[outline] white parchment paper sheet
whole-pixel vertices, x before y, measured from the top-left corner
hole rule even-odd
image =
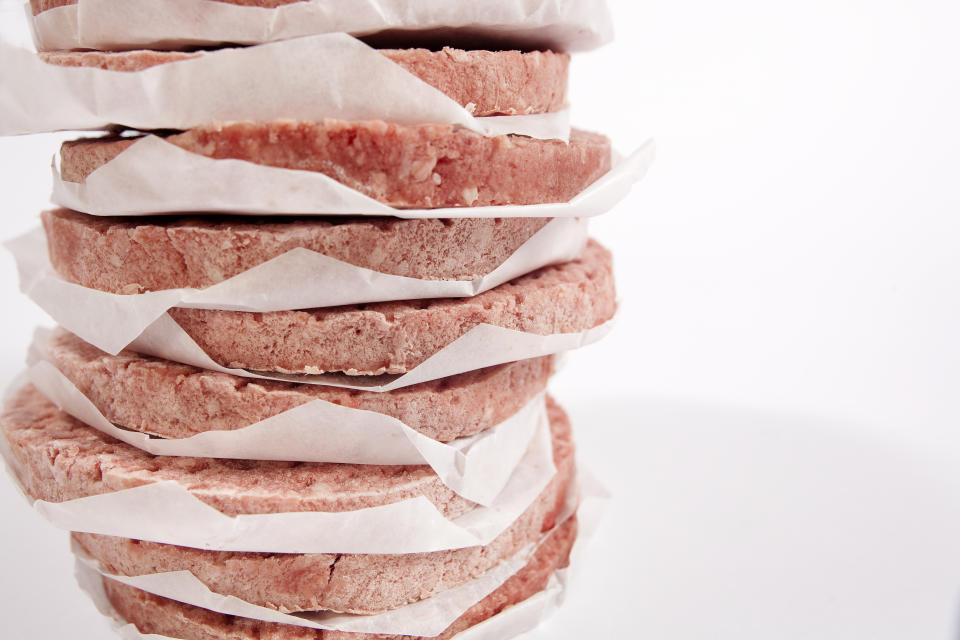
[[[294,249],[224,281],[200,290],[191,288],[169,289],[129,295],[112,294],[64,281],[51,266],[44,231],[39,228],[5,243],[17,262],[21,290],[56,318],[73,313],[71,307],[108,310],[117,322],[126,319],[124,335],[136,336],[165,311],[174,306],[182,307],[264,312],[417,299],[473,296],[547,265],[565,262],[580,256],[587,242],[587,219],[559,218],[551,221],[527,240],[510,256],[490,273],[472,280],[432,280],[386,274],[353,265],[305,248]]]
[[[500,585],[493,586],[487,593],[482,593],[494,580],[494,574],[504,573],[523,557],[528,557],[533,549],[526,549],[484,576],[463,586],[461,594],[455,589],[386,614],[392,621],[382,616],[359,616],[328,614],[314,614],[287,616],[227,597],[212,594],[191,575],[161,574],[132,579],[124,577],[120,581],[156,594],[224,613],[268,621],[361,633],[382,633],[430,637],[439,634],[471,605],[464,596],[461,609],[446,606],[450,595],[459,599],[468,593],[478,601]],[[545,591],[507,609],[496,616],[457,635],[458,640],[503,640],[531,629],[560,604],[567,584],[582,562],[583,553],[600,519],[608,494],[589,473],[581,473],[580,490],[581,502],[578,510],[579,532],[571,553],[571,567],[556,572]],[[167,640],[161,636],[140,634],[133,625],[127,624],[116,614],[104,593],[96,563],[87,559],[78,561],[76,575],[80,585],[123,638],[134,640]]]
[[[49,10],[32,18],[35,42],[39,50],[83,48],[100,49],[173,48],[229,42],[251,44],[330,32],[346,32],[362,35],[393,29],[421,31],[459,29],[478,36],[496,39],[525,48],[550,48],[573,51],[592,49],[612,40],[612,22],[605,2],[601,0],[486,0],[482,2],[453,2],[443,0],[312,0],[269,9],[193,0],[80,0],[78,4]]]
[[[58,407],[88,425],[117,439],[154,455],[379,465],[429,465],[446,485],[465,498],[483,505],[492,504],[527,451],[534,433],[547,421],[544,394],[539,395],[511,417],[482,433],[445,444],[423,435],[391,416],[342,406],[318,399],[237,430],[210,431],[182,439],[159,438],[113,425],[78,388],[50,362],[41,360],[32,364],[28,372],[29,381]]]
[[[219,212],[264,215],[373,215],[405,218],[592,217],[609,211],[628,194],[633,185],[645,176],[655,157],[655,147],[652,140],[646,142],[625,159],[615,159],[613,169],[567,203],[558,203],[426,209],[397,209],[379,202],[321,173],[272,167],[235,159],[213,159],[184,150],[156,136],[146,136],[91,173],[82,184],[63,180],[54,160],[52,202],[69,208],[94,215],[151,215],[187,212]]]
[[[275,553],[355,553],[394,554],[432,552],[487,544],[508,528],[537,498],[555,474],[549,425],[541,424],[528,450],[501,492],[489,507],[479,506],[453,520],[446,519],[429,500],[422,496],[387,505],[346,512],[300,512],[228,516],[202,502],[175,481],[167,481],[58,503],[36,500],[33,507],[57,527],[67,530],[130,538],[209,550]],[[10,466],[16,471],[16,463],[11,459]]]
[[[114,124],[140,130],[165,129],[184,130],[211,122],[293,120],[318,121],[328,118],[353,121],[378,120],[408,125],[437,123],[459,125],[489,136],[510,133],[566,140],[569,136],[569,114],[562,112],[553,114],[475,118],[457,102],[365,44],[346,34],[333,33],[244,48],[222,49],[136,71],[113,71],[87,67],[70,67],[45,63],[34,53],[0,43],[0,136],[63,130],[102,129]]]

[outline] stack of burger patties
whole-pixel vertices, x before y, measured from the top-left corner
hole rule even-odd
[[[607,331],[617,309],[610,254],[586,235],[586,217],[607,209],[642,172],[643,157],[615,165],[608,138],[566,125],[567,51],[606,40],[606,9],[594,2],[544,2],[537,12],[513,12],[505,1],[488,17],[463,3],[429,3],[407,12],[384,0],[375,15],[332,16],[325,2],[310,1],[34,2],[30,6],[39,54],[6,51],[5,133],[98,128],[104,131],[62,145],[54,174],[54,203],[38,230],[12,242],[24,291],[62,326],[38,332],[29,360],[28,381],[10,395],[2,419],[2,449],[9,466],[39,513],[71,533],[81,585],[127,638],[213,639],[426,637],[507,638],[532,628],[560,597],[577,531],[578,485],[569,420],[546,390],[559,353],[595,341]],[[31,100],[57,105],[40,113]]]

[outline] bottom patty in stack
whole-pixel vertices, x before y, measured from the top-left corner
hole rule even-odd
[[[164,481],[174,481],[202,501],[227,515],[313,511],[340,512],[387,504],[418,496],[426,497],[449,519],[470,512],[476,506],[445,487],[429,467],[270,462],[153,456],[95,430],[58,409],[30,385],[12,397],[0,421],[17,476],[27,493],[35,499],[58,502]],[[221,552],[91,534],[74,534],[81,547],[115,573],[129,576],[187,569],[217,593],[236,596],[250,603],[289,612],[325,609],[353,613],[376,613],[420,600],[473,579],[534,542],[556,525],[574,475],[573,448],[569,421],[560,407],[548,398],[547,409],[553,441],[553,456],[557,472],[537,499],[505,530],[485,546],[412,554],[293,554]]]
[[[127,621],[134,624],[141,633],[157,634],[184,640],[382,640],[409,638],[413,636],[355,633],[312,629],[266,622],[221,614],[150,594],[104,577],[103,584],[108,598],[118,614]],[[577,521],[574,515],[560,525],[540,546],[526,565],[497,589],[469,609],[435,639],[445,640],[488,619],[544,590],[554,572],[567,566],[570,552],[577,535]]]

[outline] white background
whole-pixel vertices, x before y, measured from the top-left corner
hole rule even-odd
[[[575,61],[571,93],[575,122],[612,134],[623,151],[655,134],[660,156],[649,177],[620,208],[595,222],[595,234],[616,252],[623,315],[613,337],[572,357],[553,389],[574,418],[583,457],[617,494],[565,609],[536,634],[538,638],[937,639],[957,638],[960,619],[960,339],[960,188],[959,6],[955,1],[809,0],[800,4],[762,0],[614,0],[618,42]],[[65,536],[38,521],[7,483],[1,483],[1,605],[10,638],[110,638],[71,582]],[[0,140],[1,237],[7,238],[34,224],[49,190],[49,164],[58,136]],[[2,382],[13,378],[40,312],[17,294],[12,259],[0,271]],[[20,3],[0,0],[0,29],[7,38],[23,38]]]

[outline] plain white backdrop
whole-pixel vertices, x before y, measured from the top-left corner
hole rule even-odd
[[[576,124],[609,133],[624,152],[653,134],[660,156],[649,176],[619,208],[594,222],[595,234],[615,252],[622,314],[609,340],[571,356],[553,391],[572,413],[583,458],[616,493],[567,606],[535,635],[539,638],[929,639],[957,638],[960,619],[960,295],[960,129],[959,6],[955,1],[813,0],[797,3],[752,0],[613,0],[618,42],[575,59],[570,97]],[[73,586],[65,537],[35,517],[8,483],[1,483],[1,608],[10,638],[109,638],[110,634]],[[0,139],[1,236],[6,239],[32,226],[49,193],[49,161],[63,135]],[[33,325],[46,319],[17,293],[12,260],[6,257],[0,270],[1,382],[11,379],[20,367]],[[0,30],[6,39],[25,39],[20,3],[0,0]]]

